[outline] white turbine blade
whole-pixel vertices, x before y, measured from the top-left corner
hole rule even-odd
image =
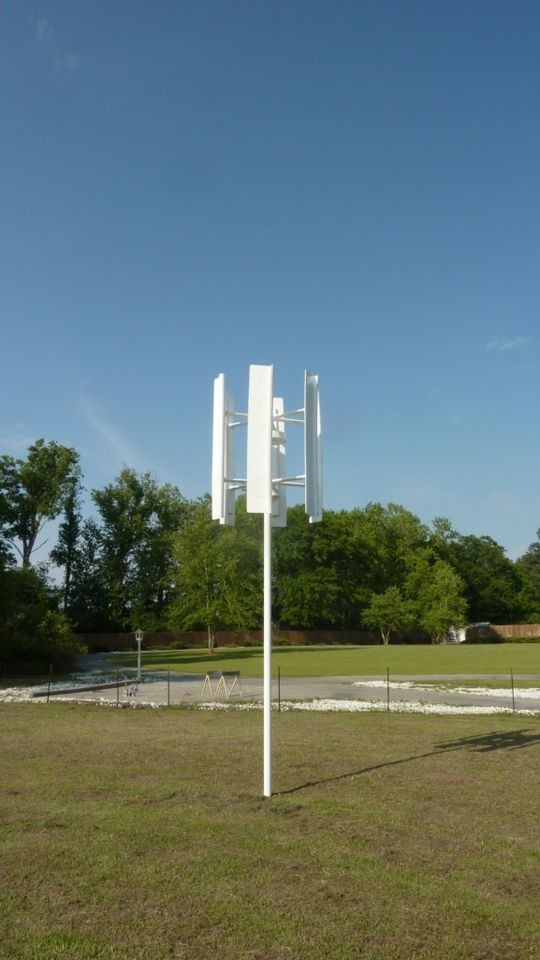
[[[272,449],[273,365],[250,365],[249,386],[247,444],[247,512],[272,514]]]

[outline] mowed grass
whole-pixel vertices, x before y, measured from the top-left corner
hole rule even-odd
[[[394,677],[407,675],[498,674],[509,676],[511,669],[517,674],[540,675],[540,644],[432,645],[346,646],[273,647],[273,674],[277,673],[278,665],[283,677],[386,675],[387,667]],[[244,676],[261,677],[263,673],[263,653],[261,648],[237,649],[218,649],[211,658],[203,649],[171,651],[148,650],[143,652],[142,661],[145,670],[162,670],[202,674],[210,670],[239,670]],[[107,663],[136,668],[136,654],[127,653],[107,658]]]
[[[0,705],[1,843],[0,957],[10,960],[120,960],[210,960],[429,960],[524,960],[539,956],[538,762],[540,750],[540,724],[530,719],[281,713],[274,718],[274,798],[262,799],[261,712],[207,712],[190,709],[130,710],[53,703]]]

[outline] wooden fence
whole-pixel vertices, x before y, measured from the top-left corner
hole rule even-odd
[[[369,645],[380,644],[381,640],[378,631],[356,630],[341,631],[323,630],[302,631],[275,629],[273,633],[273,644],[283,646],[331,644]],[[502,625],[489,624],[481,627],[467,626],[467,638],[472,642],[493,642],[530,637],[540,637],[540,624],[524,624]],[[176,632],[158,631],[145,633],[142,644],[143,649],[157,648],[166,649],[206,648],[208,644],[207,631],[190,631]],[[86,645],[89,652],[104,652],[136,649],[134,632],[126,633],[102,633],[78,635],[81,642]],[[215,638],[215,647],[252,647],[263,646],[262,630],[248,631],[216,631]],[[413,631],[404,636],[394,638],[392,642],[419,644],[431,642],[428,634],[421,631]]]
[[[540,637],[540,624],[514,624],[510,625],[490,625],[492,630],[499,636],[505,639],[531,637]]]
[[[381,640],[378,631],[357,630],[340,631],[324,630],[304,631],[277,629],[273,633],[273,641],[275,645],[289,646],[304,645],[332,644],[371,645],[380,644]],[[190,631],[176,632],[158,631],[145,633],[142,642],[143,649],[160,648],[171,649],[206,648],[208,644],[207,631]],[[131,633],[111,633],[79,634],[78,639],[87,646],[88,652],[104,652],[136,649],[135,635]],[[252,647],[263,646],[263,630],[248,631],[215,631],[215,647]],[[418,630],[405,637],[400,638],[400,643],[430,643],[428,635]]]

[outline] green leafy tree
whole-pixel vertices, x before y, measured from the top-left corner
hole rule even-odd
[[[527,603],[524,592],[524,583],[518,566],[507,557],[504,548],[489,536],[462,536],[452,529],[450,523],[439,518],[434,522],[433,549],[440,558],[451,565],[463,582],[471,622],[487,621],[495,623],[519,623],[527,614]]]
[[[287,527],[274,532],[274,589],[275,619],[293,628],[304,629],[347,629],[355,626],[369,597],[370,574],[374,568],[369,566],[370,546],[361,527],[360,511],[325,511],[321,523],[309,524],[302,505],[289,509]]]
[[[288,510],[288,528],[274,532],[276,562],[275,593],[277,615],[280,621],[294,627],[308,629],[324,628],[353,629],[358,625],[374,594],[380,594],[392,586],[401,588],[408,569],[410,557],[427,543],[429,532],[413,514],[396,504],[383,505],[371,502],[364,510],[340,511],[325,511],[322,522],[310,526],[301,505]]]
[[[170,485],[159,486],[149,474],[138,475],[134,470],[125,468],[113,483],[100,490],[92,490],[92,497],[98,509],[100,538],[100,553],[109,606],[109,619],[114,629],[137,628],[154,629],[162,622],[164,610],[170,598],[173,550],[175,534],[181,526],[186,515],[186,502],[178,489]]]
[[[44,544],[36,544],[46,522],[55,518],[59,515],[80,473],[79,456],[75,450],[52,441],[48,443],[41,439],[29,446],[26,460],[5,456],[0,457],[0,525],[4,538],[21,557],[23,567],[29,567],[33,550]]]
[[[526,622],[535,623],[540,622],[540,528],[537,532],[537,540],[532,543],[527,550],[516,562],[516,568],[521,579],[522,589],[520,594],[522,606],[525,612],[524,618]]]
[[[0,530],[0,571],[9,568],[13,563],[13,557],[8,547],[8,546]]]
[[[50,553],[51,560],[58,566],[64,568],[64,577],[62,593],[64,611],[69,614],[71,605],[71,591],[73,575],[73,568],[75,564],[82,523],[80,507],[80,499],[82,490],[80,481],[78,476],[73,476],[71,483],[71,487],[65,496],[62,520],[60,524],[57,543]]]
[[[466,622],[467,604],[464,595],[464,585],[462,580],[451,566],[444,561],[438,559],[434,561],[431,552],[427,550],[413,558],[410,572],[406,581],[408,593],[414,612],[414,618],[417,625],[430,634],[433,643],[445,642],[450,626],[459,627]]]
[[[537,532],[537,538],[528,548],[522,556],[518,559],[517,564],[528,576],[535,585],[536,589],[540,592],[540,528]]]
[[[209,654],[213,653],[216,629],[248,629],[259,626],[261,614],[261,584],[260,539],[257,527],[250,516],[246,515],[242,503],[237,504],[237,518],[235,527],[223,527],[212,521],[210,497],[206,496],[190,504],[187,520],[178,533],[176,539],[175,557],[176,563],[175,594],[167,614],[168,626],[174,630],[183,629],[188,630],[207,629]]]
[[[69,614],[75,629],[79,632],[107,631],[115,628],[110,619],[110,605],[102,555],[102,541],[100,529],[94,518],[87,518],[81,525],[72,558],[70,571]]]
[[[429,529],[420,521],[418,517],[399,504],[389,503],[385,508],[380,505],[369,505],[366,509],[366,515],[375,506],[379,507],[379,529],[377,534],[380,539],[379,549],[384,557],[384,585],[402,585],[410,567],[411,558],[426,548],[429,542]]]
[[[382,641],[385,646],[389,643],[391,632],[398,633],[410,626],[413,619],[411,604],[403,597],[399,588],[392,586],[382,593],[373,595],[368,606],[364,612],[362,619],[363,624],[371,629],[376,629],[380,631]]]
[[[0,666],[3,671],[18,668],[41,670],[52,663],[61,666],[67,665],[75,653],[84,652],[72,634],[69,622],[64,614],[56,609],[54,594],[49,587],[41,570],[27,566],[22,568],[6,567],[0,568]]]

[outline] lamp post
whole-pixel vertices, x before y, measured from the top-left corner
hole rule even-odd
[[[136,681],[139,682],[141,681],[141,644],[144,636],[144,632],[139,628],[135,633],[135,638],[137,642],[137,674]]]

